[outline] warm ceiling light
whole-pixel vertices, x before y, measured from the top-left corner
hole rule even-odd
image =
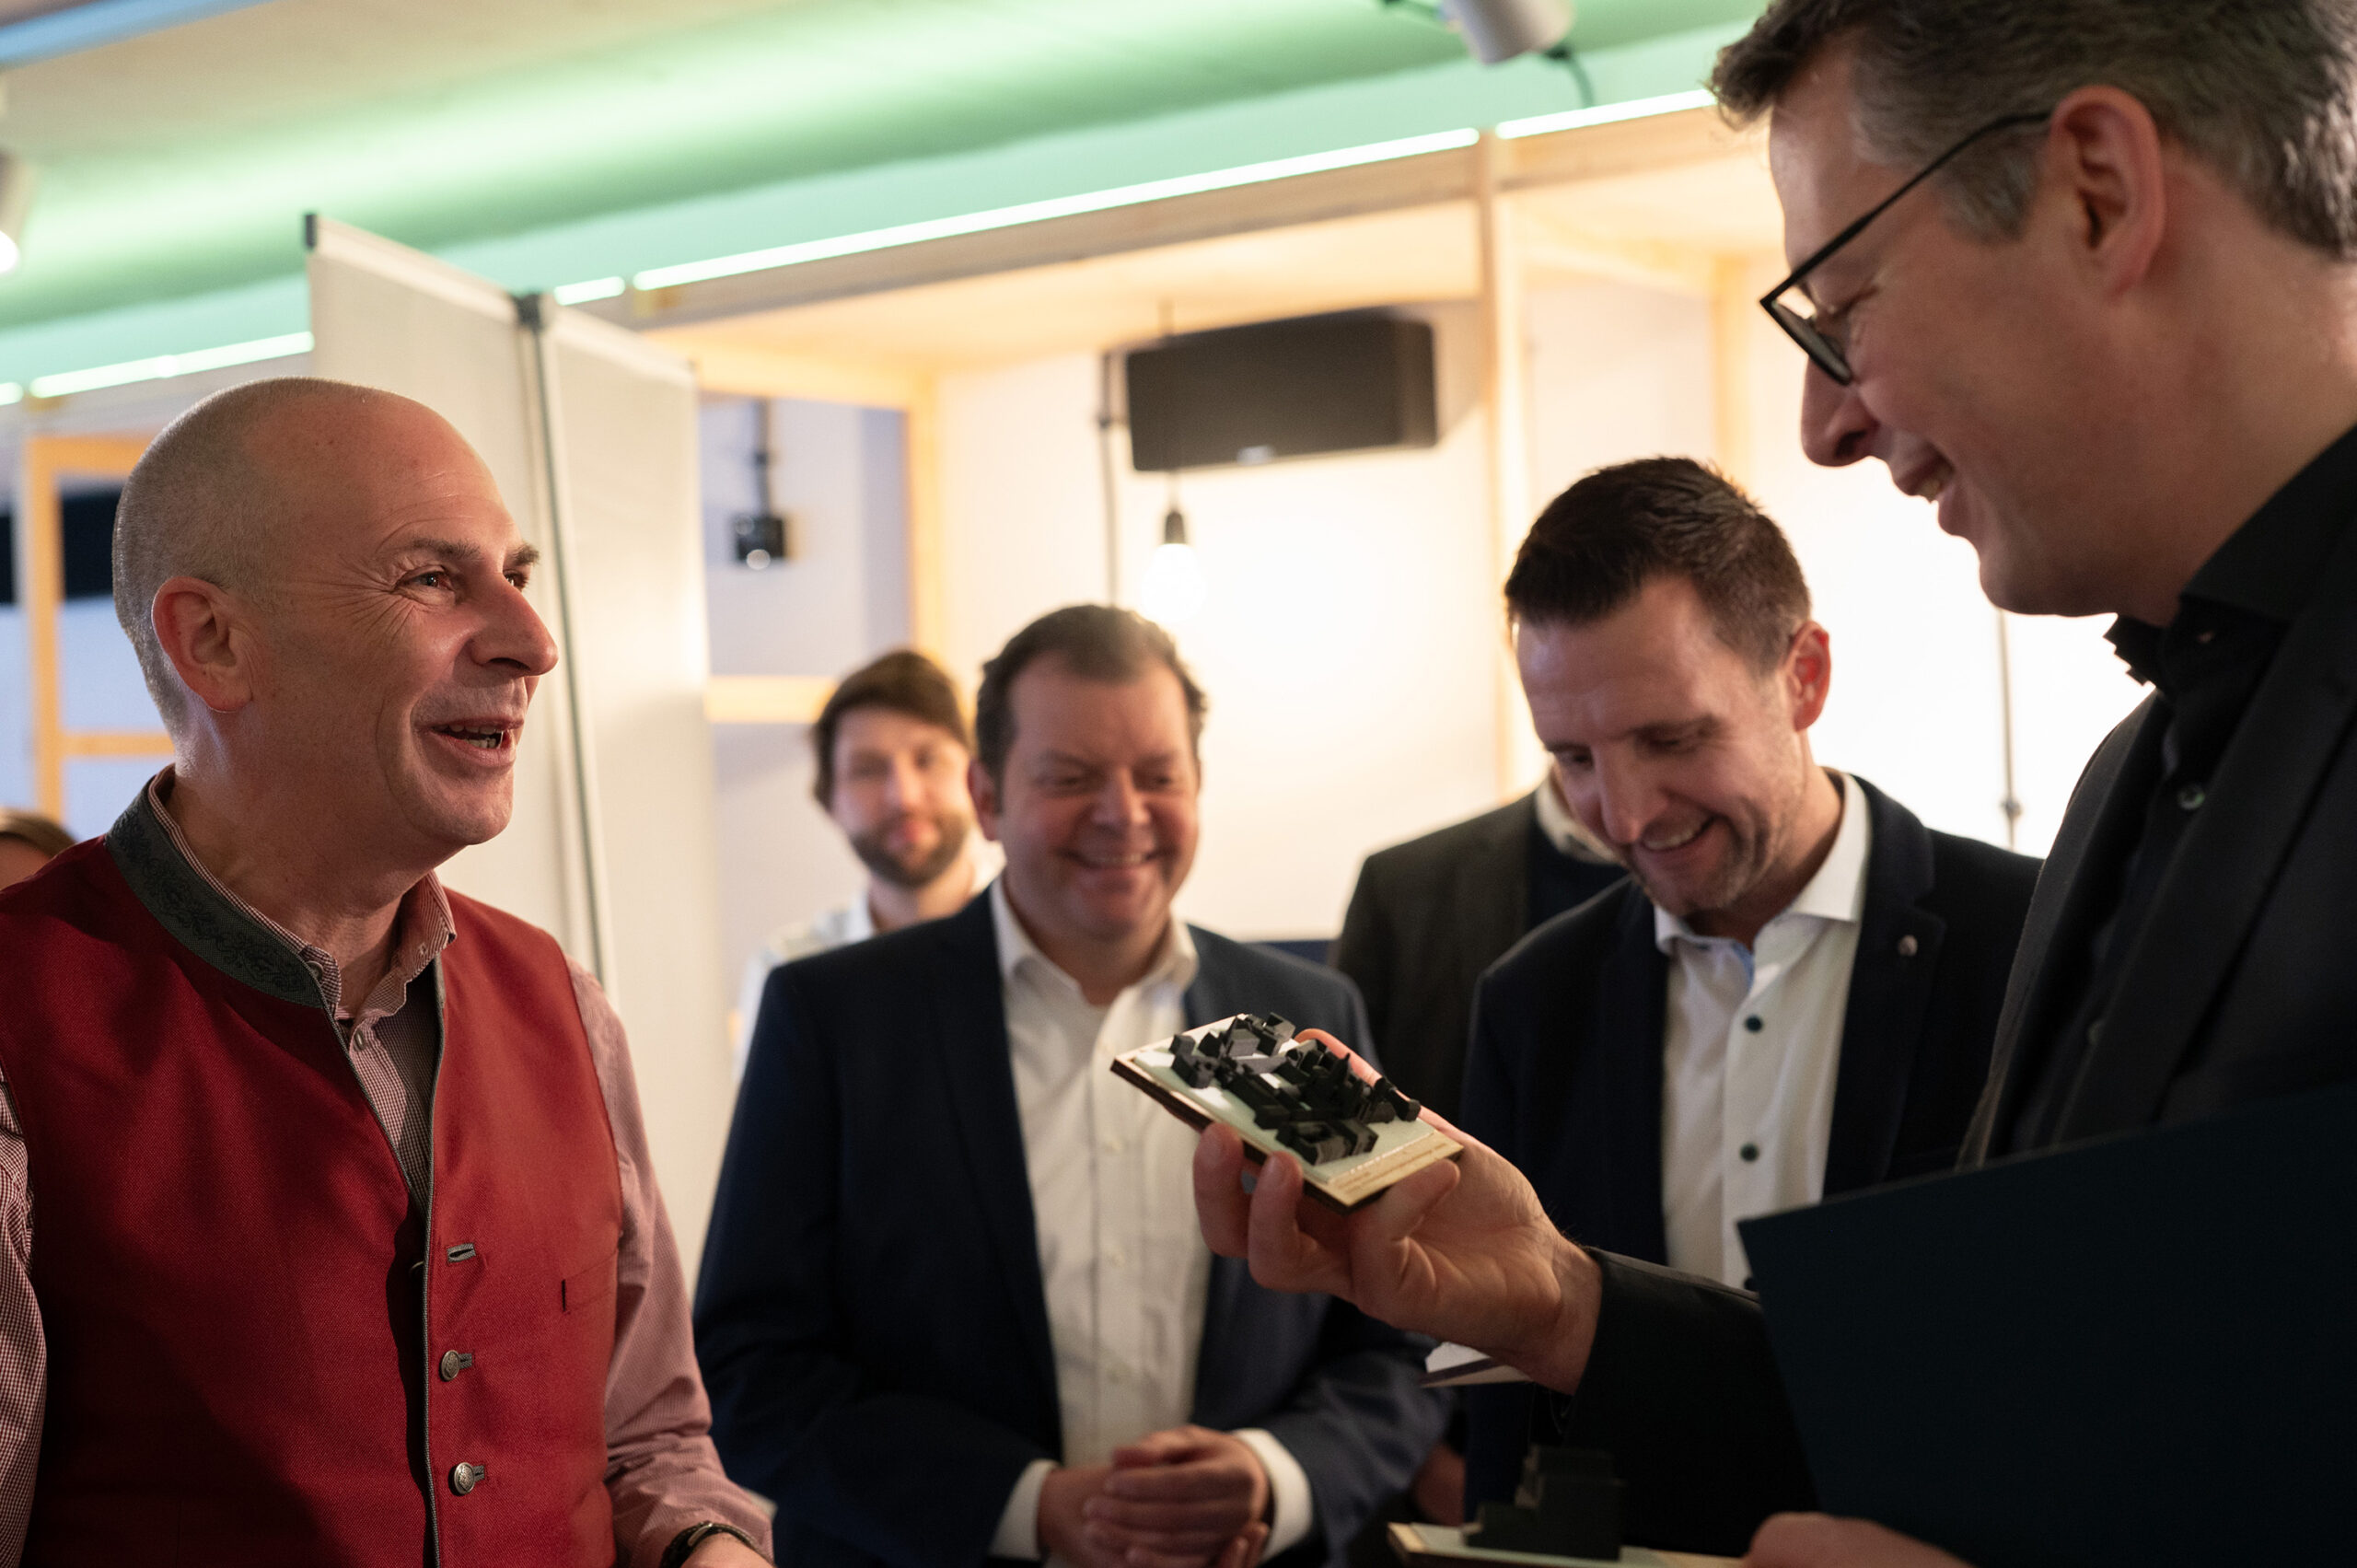
[[[13,270],[18,265],[23,226],[37,180],[37,169],[32,164],[16,155],[0,150],[0,273]]]
[[[1573,10],[1569,0],[1438,0],[1442,18],[1461,34],[1474,56],[1485,66],[1527,52],[1549,51],[1564,40],[1572,25]]]

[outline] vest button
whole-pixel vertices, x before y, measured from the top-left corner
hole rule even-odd
[[[467,1461],[462,1461],[453,1467],[449,1474],[449,1483],[454,1493],[463,1496],[471,1493],[487,1473],[487,1466]]]
[[[449,1349],[443,1353],[438,1365],[439,1376],[445,1381],[453,1380],[464,1370],[471,1365],[473,1359],[471,1353]]]

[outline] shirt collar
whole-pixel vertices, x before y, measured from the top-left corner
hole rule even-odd
[[[1013,985],[1024,970],[1067,988],[1075,995],[1082,994],[1078,984],[1038,947],[1013,910],[1001,877],[993,879],[988,893],[996,943],[998,961],[1004,984]],[[1192,983],[1199,967],[1198,953],[1186,923],[1172,915],[1163,947],[1147,973],[1129,990],[1165,982],[1181,991]]]
[[[1837,770],[1827,770],[1841,797],[1842,810],[1834,842],[1816,874],[1791,903],[1773,919],[1797,915],[1834,922],[1856,923],[1862,921],[1872,828],[1862,791],[1852,778]],[[1718,940],[1696,934],[1684,919],[1654,906],[1656,947],[1668,954],[1678,938],[1696,943]]]
[[[2279,489],[2204,562],[2180,594],[2180,607],[2191,601],[2223,607],[2286,626],[2305,609],[2349,521],[2351,493],[2357,493],[2357,427],[2338,438]],[[2107,635],[2139,679],[2150,684],[2158,671],[2163,629],[2123,615]]]
[[[1562,799],[1551,768],[1533,796],[1537,824],[1550,846],[1565,857],[1591,864],[1618,864],[1617,858],[1582,825]]]
[[[430,873],[404,896],[398,916],[394,959],[384,978],[358,1008],[343,1007],[341,971],[331,954],[305,942],[228,889],[197,858],[168,805],[174,772],[168,765],[151,779],[107,835],[110,852],[143,903],[182,943],[228,976],[288,1002],[321,1006],[333,1016],[379,1017],[399,1008],[410,984],[456,935],[448,900],[437,879]]]

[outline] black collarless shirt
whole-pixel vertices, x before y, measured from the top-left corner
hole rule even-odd
[[[2145,767],[2142,830],[2109,855],[2085,862],[2080,876],[2097,879],[2109,912],[2096,923],[2076,965],[2081,978],[2076,1003],[2057,1009],[2065,1023],[2038,1064],[2005,1146],[2017,1151],[2053,1144],[2092,1043],[2099,1039],[2124,967],[2149,917],[2154,896],[2194,819],[2208,802],[2210,784],[2287,630],[2309,602],[2316,584],[2340,541],[2357,487],[2357,428],[2343,435],[2267,501],[2198,571],[2180,594],[2177,615],[2164,628],[2122,616],[2107,634],[2132,675],[2158,693],[2153,721],[2163,726],[2157,761]],[[2138,780],[2123,777],[2119,787],[2136,788]]]

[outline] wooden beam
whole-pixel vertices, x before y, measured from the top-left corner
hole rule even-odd
[[[578,308],[648,331],[853,296],[1248,233],[1471,199],[1481,178],[1478,166],[1486,156],[1493,191],[1510,193],[1727,157],[1752,144],[1750,135],[1731,131],[1713,110],[1697,109],[1492,143],[1496,150],[1453,148],[785,265],[626,295]]]
[[[59,494],[44,436],[29,436],[22,449],[17,514],[24,535],[21,552],[25,575],[19,596],[25,610],[35,801],[41,813],[58,821],[64,819],[64,745],[59,652],[59,613],[63,594],[62,525]]]
[[[787,676],[713,676],[707,680],[704,703],[707,721],[715,724],[809,724],[815,720],[836,686],[830,678]]]
[[[920,395],[906,406],[904,434],[906,478],[906,565],[910,610],[909,639],[912,646],[941,659],[946,648],[947,588],[940,465],[938,401],[935,384],[928,379]]]
[[[1755,362],[1753,345],[1760,313],[1755,298],[1761,288],[1773,283],[1772,275],[1765,284],[1755,283],[1760,269],[1753,257],[1724,256],[1716,259],[1712,301],[1714,441],[1718,467],[1738,483],[1747,487],[1756,483],[1756,460],[1753,377]]]
[[[174,751],[173,740],[165,731],[64,731],[62,737],[64,755],[69,759],[87,758],[169,757]]]
[[[622,299],[581,308],[645,330],[749,313],[1254,231],[1462,199],[1470,190],[1472,150],[1458,148],[1175,197],[752,272],[650,291],[631,290]]]
[[[925,373],[889,364],[847,361],[786,352],[744,342],[741,332],[702,331],[690,328],[652,331],[647,338],[687,357],[694,366],[699,387],[706,392],[753,397],[788,398],[902,410],[928,392]]]
[[[1528,410],[1523,265],[1517,244],[1516,215],[1498,182],[1508,157],[1499,138],[1486,132],[1479,146],[1475,208],[1480,247],[1480,303],[1484,362],[1483,403],[1488,428],[1487,460],[1492,587],[1501,589],[1528,520]],[[1510,799],[1527,790],[1532,768],[1527,717],[1508,643],[1500,635],[1494,662],[1495,778],[1500,800]]]
[[[1516,192],[1588,180],[1723,158],[1757,145],[1759,133],[1731,130],[1714,109],[1700,108],[1504,141],[1496,179],[1501,191]]]
[[[35,796],[40,811],[61,821],[64,815],[64,766],[68,759],[89,756],[168,755],[169,738],[140,732],[71,732],[63,725],[59,618],[64,594],[62,514],[58,481],[67,474],[117,478],[128,475],[149,443],[142,436],[30,435],[25,438],[20,458],[17,514],[24,528],[24,585],[19,598],[25,608]]]

